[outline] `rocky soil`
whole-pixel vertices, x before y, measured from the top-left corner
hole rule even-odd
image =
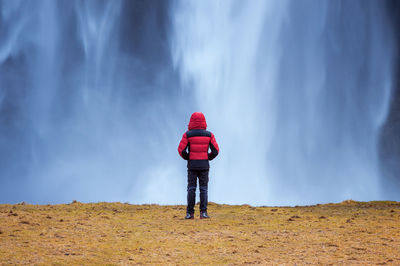
[[[295,207],[262,207],[222,205],[211,203],[209,207],[209,213],[212,218],[208,220],[199,220],[197,211],[195,220],[184,220],[185,206],[136,205],[118,203],[104,203],[84,204],[77,202],[59,205],[30,205],[25,203],[14,205],[0,205],[0,264],[166,264],[302,264],[387,264],[400,265],[400,202],[365,202],[345,201],[337,204]]]

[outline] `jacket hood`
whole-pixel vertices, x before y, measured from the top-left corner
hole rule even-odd
[[[205,117],[203,113],[199,112],[196,112],[192,114],[190,120],[188,127],[189,130],[196,129],[206,129],[207,127],[207,125]]]

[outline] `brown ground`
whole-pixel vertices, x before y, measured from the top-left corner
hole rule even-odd
[[[345,201],[339,204],[332,204],[302,207],[262,207],[219,205],[211,203],[209,207],[210,220],[200,220],[197,212],[194,220],[184,220],[185,206],[134,205],[113,203],[46,205],[0,205],[0,264],[136,264],[199,264],[316,264],[387,264],[400,265],[400,202],[364,202]]]

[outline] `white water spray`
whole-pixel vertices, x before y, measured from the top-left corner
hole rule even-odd
[[[152,67],[139,61],[131,47],[122,52],[121,46],[126,39],[121,29],[123,10],[129,3],[121,1],[43,1],[0,1],[1,16],[0,65],[1,69],[0,86],[0,112],[2,127],[0,142],[2,165],[0,173],[0,202],[27,201],[33,203],[49,203],[68,202],[74,199],[81,201],[116,201],[176,203],[184,199],[184,169],[180,170],[176,153],[176,141],[181,133],[177,131],[177,125],[187,123],[178,120],[175,112],[178,100],[163,97],[171,86],[167,70],[151,74],[151,80],[142,69]],[[152,193],[161,183],[165,182],[182,192],[173,194],[169,191]],[[171,175],[176,178],[169,182],[161,177]],[[134,25],[122,25],[129,29]]]
[[[350,1],[180,1],[174,11],[174,38],[172,43],[175,63],[181,74],[184,90],[191,90],[195,92],[199,109],[206,114],[210,128],[215,134],[220,143],[221,155],[212,165],[210,198],[216,202],[264,204],[305,204],[349,199],[366,200],[385,198],[380,194],[377,149],[379,131],[386,118],[391,88],[392,72],[392,39],[382,6],[378,2]]]
[[[177,146],[193,111],[205,112],[210,130],[214,132],[221,149],[220,155],[211,163],[209,193],[210,201],[225,203],[246,203],[259,205],[304,204],[348,199],[367,200],[385,198],[379,191],[380,175],[377,164],[377,141],[381,125],[385,121],[391,89],[393,42],[382,1],[288,1],[284,0],[218,1],[106,1],[40,0],[34,1],[0,0],[0,203],[28,202],[33,203],[52,203],[78,201],[127,201],[134,203],[184,204],[186,200],[186,163],[177,154]]]

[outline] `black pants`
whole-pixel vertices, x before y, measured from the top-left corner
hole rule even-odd
[[[193,214],[194,213],[194,209],[196,196],[197,178],[199,179],[200,197],[200,211],[207,211],[208,195],[208,186],[209,176],[208,178],[209,171],[208,169],[204,170],[192,170],[188,169],[188,175],[187,198],[187,213]]]

